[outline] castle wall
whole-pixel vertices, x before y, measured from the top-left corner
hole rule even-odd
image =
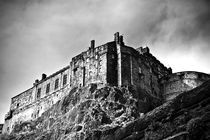
[[[63,69],[55,73],[44,79],[43,79],[38,83],[34,84],[34,86],[28,90],[12,98],[11,104],[11,108],[9,112],[6,116],[5,119],[5,123],[3,128],[3,132],[10,133],[16,123],[20,123],[24,121],[33,120],[39,117],[44,112],[47,110],[54,104],[64,96],[65,96],[65,92],[64,91],[68,88],[70,83],[69,66],[68,66]],[[39,98],[37,97],[38,93],[38,89],[42,89],[41,90]],[[55,88],[55,82],[57,78],[58,80],[57,88]],[[47,85],[50,84],[48,92],[47,91]],[[64,77],[65,74],[65,79]],[[63,81],[65,80],[66,82]]]
[[[131,56],[129,54],[125,53],[122,52],[121,62],[122,64],[121,63],[122,67],[122,72],[121,70],[122,74],[121,72],[122,76],[122,85],[131,85]]]
[[[16,96],[11,99],[11,103],[10,110],[14,110],[18,108],[20,108],[29,104],[33,102],[34,101],[33,96],[33,95],[35,92],[35,88],[33,88],[35,87],[31,88]]]
[[[172,71],[170,68],[167,68],[158,60],[149,52],[149,48],[143,48],[141,47],[136,49],[140,55],[139,59],[140,69],[139,71],[141,71],[141,77],[143,82],[140,82],[141,86],[141,89],[145,89],[148,93],[150,93],[155,96],[159,98],[162,98],[162,95],[159,81],[161,78],[162,77],[169,75],[173,72]]]
[[[130,85],[134,86],[137,90],[144,91],[154,96],[161,98],[161,91],[159,83],[159,79],[164,76],[171,74],[171,70],[167,68],[151,54],[150,53],[148,48],[141,48],[136,50],[130,47],[126,46],[120,48],[121,54],[121,67],[122,85]]]
[[[13,115],[11,119],[5,121],[5,123],[3,129],[4,129],[3,132],[6,133],[11,133],[15,125],[15,124],[19,124],[26,121],[30,121],[38,118],[41,114],[47,110],[54,104],[63,97],[67,94],[68,89],[67,87],[59,91],[53,92],[53,93],[46,96],[40,100],[37,101],[32,103],[27,106],[23,107],[25,108],[15,110],[15,112],[13,112]]]
[[[62,88],[64,88],[64,87],[69,85],[70,81],[69,80],[69,67],[68,67],[63,70],[54,74],[42,82],[36,85],[36,95],[35,99],[37,100],[37,93],[39,88],[41,88],[41,91],[39,99],[43,98],[48,95],[53,93],[54,92],[58,91]],[[63,82],[64,78],[64,77],[65,74],[67,76],[66,81],[65,85]],[[50,85],[49,88],[50,86],[48,93],[47,91],[47,87],[48,83]],[[56,80],[58,81],[56,84]],[[56,85],[57,83],[57,87]]]
[[[80,86],[84,86],[91,83],[107,83],[107,54],[108,48],[107,44],[106,44],[95,48],[93,49],[95,50],[90,49],[86,52],[84,52],[77,56],[73,58],[70,64],[71,66],[71,86],[74,87]]]
[[[12,110],[19,109],[32,103],[36,101],[37,99],[37,95],[38,89],[41,89],[40,95],[40,99],[58,90],[59,90],[64,87],[68,85],[69,85],[69,67],[67,67],[62,70],[57,72],[58,73],[53,74],[47,78],[42,80],[38,83],[36,84],[31,88],[16,96],[11,99],[11,105],[10,110]],[[67,76],[66,83],[67,84],[63,85],[63,76],[65,75]],[[58,79],[59,79],[58,84],[58,86],[55,90],[55,80]],[[50,84],[50,87],[49,92],[46,92],[47,84]]]
[[[165,100],[166,101],[170,100],[177,96],[180,93],[185,92],[197,87],[209,79],[210,79],[210,75],[198,72],[188,71],[184,72],[181,72],[175,73],[167,77],[164,77],[161,81],[163,93],[163,96]]]
[[[107,79],[107,83],[109,83],[111,85],[116,85],[114,86],[118,85],[118,62],[117,64],[118,59],[117,52],[116,44],[117,43],[113,42],[111,43],[110,43],[108,47],[107,60],[107,76],[106,74]]]

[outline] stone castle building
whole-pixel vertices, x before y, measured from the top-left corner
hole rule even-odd
[[[13,129],[15,124],[25,121],[35,120],[37,118],[59,100],[67,94],[67,89],[71,89],[75,87],[82,87],[94,83],[103,86],[107,85],[116,86],[131,86],[138,91],[143,91],[164,101],[172,99],[179,93],[190,90],[200,85],[205,81],[210,78],[210,75],[202,73],[189,71],[187,72],[172,73],[172,69],[166,67],[150,53],[149,47],[142,47],[135,49],[124,44],[122,35],[117,32],[114,36],[114,40],[103,45],[95,47],[95,42],[93,39],[88,50],[72,58],[72,61],[65,67],[49,76],[42,74],[41,80],[36,80],[32,87],[12,98],[11,101],[10,111],[5,115],[5,123],[3,129],[3,133],[10,133]]]

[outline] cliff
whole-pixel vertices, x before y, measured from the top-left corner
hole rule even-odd
[[[210,80],[200,86],[190,91],[181,93],[175,98],[167,102],[160,106],[157,106],[160,104],[159,100],[145,93],[138,93],[131,88],[127,87],[110,87],[108,86],[100,88],[93,84],[89,86],[80,88],[75,88],[68,92],[69,94],[59,101],[48,110],[41,115],[37,120],[25,122],[15,125],[13,132],[8,136],[3,134],[2,139],[14,139],[23,140],[27,139],[48,140],[70,139],[77,140],[75,139],[112,140],[134,140],[136,139],[159,140],[163,139],[168,140],[199,140],[197,139],[205,140],[210,139]]]

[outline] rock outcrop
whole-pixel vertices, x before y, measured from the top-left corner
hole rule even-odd
[[[40,117],[36,121],[25,122],[16,125],[10,136],[3,135],[2,138],[8,139],[29,140],[54,140],[65,139],[78,140],[82,139],[93,140],[139,140],[143,139],[150,140],[205,140],[210,139],[210,80],[200,86],[190,91],[182,93],[172,100],[167,102],[160,106],[158,106],[160,102],[145,93],[139,93],[128,87],[109,87],[97,88],[97,85],[92,84],[91,86],[80,88],[75,88],[70,91],[68,95],[54,105]]]

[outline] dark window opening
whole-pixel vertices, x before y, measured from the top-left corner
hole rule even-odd
[[[56,79],[55,82],[55,89],[57,89],[58,88],[59,80],[60,79]]]
[[[38,88],[37,95],[37,99],[40,99],[41,95],[41,88]]]
[[[50,83],[48,83],[46,89],[46,93],[49,93],[50,89]]]
[[[17,108],[18,108],[20,104],[18,102],[17,104]]]
[[[77,67],[73,69],[74,75],[76,75]]]
[[[67,83],[67,75],[66,73],[63,77],[63,85],[66,85]]]

